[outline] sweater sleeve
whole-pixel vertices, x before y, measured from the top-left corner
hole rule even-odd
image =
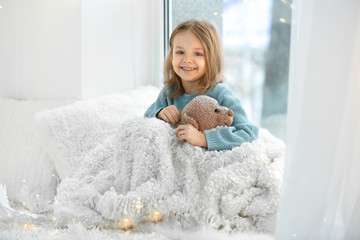
[[[245,111],[241,105],[240,101],[230,89],[224,88],[217,94],[217,99],[220,105],[230,108],[234,113],[233,124],[229,127],[222,128],[212,132],[206,133],[206,137],[208,145],[208,150],[230,150],[234,147],[240,146],[243,142],[250,142],[258,138],[258,128],[250,122],[247,119]]]
[[[149,118],[154,117],[164,108],[168,106],[168,104],[166,98],[162,88],[158,97],[154,103],[147,109],[144,115],[144,117],[148,117]]]

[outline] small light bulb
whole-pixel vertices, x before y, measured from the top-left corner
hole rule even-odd
[[[286,19],[285,18],[281,18],[278,20],[282,23],[285,23],[286,21]]]
[[[133,227],[131,220],[127,218],[123,218],[120,225],[120,229],[124,231],[127,231],[132,229]]]
[[[154,211],[152,214],[151,219],[150,218],[151,222],[156,223],[157,223],[161,221],[162,221],[162,213],[158,211]]]
[[[218,12],[214,12],[214,16],[217,16],[218,14]]]
[[[34,225],[29,223],[25,223],[23,226],[23,229],[30,230],[34,230],[38,228],[38,227]]]

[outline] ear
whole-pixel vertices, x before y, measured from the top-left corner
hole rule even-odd
[[[199,129],[199,123],[193,118],[184,113],[182,116],[181,121],[180,125],[181,124],[184,124],[182,125],[188,124],[192,124],[198,131]]]

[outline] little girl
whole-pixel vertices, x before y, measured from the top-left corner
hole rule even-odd
[[[231,90],[221,82],[222,78],[222,53],[220,41],[216,28],[210,22],[195,20],[189,20],[178,25],[173,32],[170,38],[170,50],[164,68],[165,86],[160,93],[156,101],[149,107],[145,113],[145,117],[156,117],[174,125],[179,124],[181,112],[187,103],[200,94],[204,94],[216,99],[220,105],[224,106],[230,109],[234,112],[233,122],[232,126],[218,129],[214,131],[206,133],[199,131],[190,124],[184,125],[179,125],[176,130],[176,134],[181,141],[185,140],[192,145],[207,148],[210,150],[229,150],[246,142],[250,142],[256,139],[258,134],[258,128],[249,122],[239,100]]]

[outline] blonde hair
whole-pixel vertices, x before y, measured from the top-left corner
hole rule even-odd
[[[223,74],[222,69],[223,62],[222,55],[222,51],[220,39],[216,28],[210,23],[206,21],[194,20],[188,20],[178,25],[172,33],[169,42],[170,48],[169,53],[166,59],[164,69],[164,82],[167,86],[164,90],[164,92],[172,88],[174,89],[171,93],[167,95],[168,97],[175,98],[183,94],[185,91],[182,84],[181,79],[175,72],[172,65],[173,51],[173,43],[175,36],[179,33],[186,31],[190,31],[199,38],[204,48],[205,64],[206,69],[205,74],[200,80],[199,85],[202,94],[211,90],[217,83],[222,81]]]

